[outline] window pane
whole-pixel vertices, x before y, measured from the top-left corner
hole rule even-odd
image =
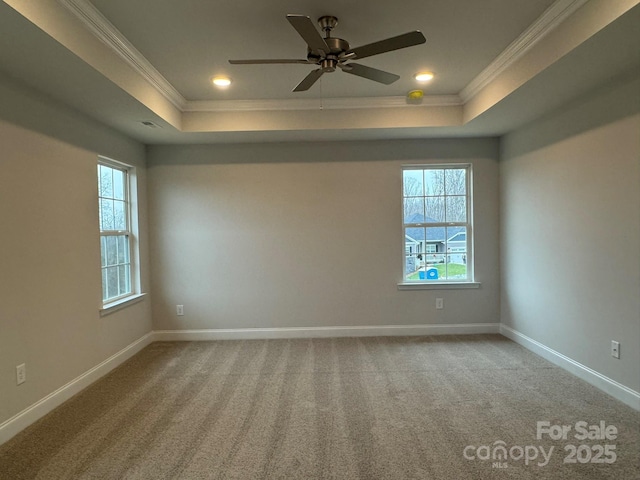
[[[118,263],[120,264],[129,263],[128,244],[128,239],[125,235],[117,236],[117,242],[118,248],[117,246],[118,256]]]
[[[412,247],[411,252],[417,252],[417,245],[424,244],[425,236],[425,228],[405,228],[405,245],[407,246],[411,245]]]
[[[466,227],[447,227],[447,251],[446,274],[448,279],[452,279],[459,280],[467,278],[467,231]]]
[[[113,229],[118,230],[127,230],[126,220],[127,222],[126,215],[126,210],[125,203],[121,201],[113,201],[114,211],[114,225]]]
[[[108,298],[113,298],[118,296],[118,267],[106,267],[107,277],[107,290]]]
[[[101,265],[102,267],[106,266],[106,260],[107,256],[106,251],[106,237],[102,236],[100,240],[101,244]]]
[[[445,193],[444,186],[444,170],[436,169],[432,170],[430,169],[424,171],[425,179],[425,194],[429,196],[433,196],[442,195]]]
[[[125,279],[126,277],[126,293],[130,293],[132,292],[131,283],[131,267],[132,266],[128,265],[124,268],[126,268]]]
[[[426,251],[428,252],[425,257],[425,261],[427,265],[432,264],[432,265],[442,263],[444,262],[445,236],[445,228],[443,227],[426,228]]]
[[[117,238],[113,236],[106,236],[106,265],[109,266],[116,265],[118,260],[117,253]]]
[[[466,208],[466,196],[447,196],[446,199],[446,222],[466,222],[467,215]]]
[[[125,174],[122,170],[113,169],[113,198],[121,200],[125,200]]]
[[[445,204],[444,197],[425,197],[426,209],[426,214],[425,223],[445,222]]]
[[[107,299],[108,298],[107,285],[107,273],[106,269],[102,269],[102,295],[103,301]]]
[[[446,169],[445,172],[445,177],[446,195],[466,195],[466,169]]]
[[[130,288],[129,269],[128,265],[122,265],[118,267],[119,295],[123,295],[130,292]]]
[[[101,199],[100,202],[100,227],[102,231],[110,230],[114,230],[114,219],[113,200]]]
[[[405,267],[406,277],[405,275],[406,280],[418,280],[418,272],[420,268],[419,262],[416,255],[406,255],[405,262]]]
[[[409,198],[404,198],[404,223],[423,223],[425,218],[424,213],[424,197],[411,197]]]
[[[462,252],[466,253],[468,251],[467,242],[467,231],[466,227],[446,227],[447,243],[447,248],[448,252],[453,253],[458,252]],[[455,262],[460,262],[463,260],[457,257]]]
[[[467,279],[467,264],[461,264],[455,263],[449,262],[451,263],[442,264],[438,266],[440,273],[440,278],[448,280],[463,280]]]
[[[423,170],[421,169],[419,170],[403,170],[403,183],[404,195],[405,197],[416,196],[424,196],[423,177]]]
[[[112,171],[113,169],[104,165],[99,165],[99,196],[104,197],[113,197],[113,180]]]

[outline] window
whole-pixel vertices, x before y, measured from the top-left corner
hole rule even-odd
[[[405,242],[404,282],[432,283],[445,282],[473,282],[471,241],[472,237],[470,184],[471,178],[471,165],[466,165],[403,166],[403,226]]]
[[[102,282],[102,305],[123,299],[133,294],[134,274],[132,267],[132,250],[134,242],[132,233],[131,196],[130,186],[132,168],[116,162],[101,158],[98,165],[98,186]]]

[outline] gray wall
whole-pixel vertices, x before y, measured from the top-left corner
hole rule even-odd
[[[154,329],[197,329],[265,327],[301,327],[484,323],[499,322],[497,155],[497,139],[453,140],[233,145],[221,146],[155,146],[148,148],[150,220]],[[401,164],[412,162],[472,162],[474,167],[476,255],[476,279],[483,284],[478,290],[397,291],[397,282],[401,281],[404,247],[401,226]],[[435,296],[445,298],[445,310],[435,310]],[[175,304],[185,304],[185,317],[175,316]]]
[[[146,228],[146,180],[144,147],[5,78],[0,78],[0,285],[0,424],[94,367],[151,330],[149,300],[100,318],[101,292],[96,164],[99,153],[137,166],[141,222],[142,285],[148,289],[148,258]],[[27,367],[27,382],[17,387],[15,366],[24,363]]]
[[[500,167],[501,207],[501,319],[504,324],[594,370],[636,391],[640,390],[640,111],[640,82],[636,75],[615,81],[559,111],[503,138]],[[621,360],[616,360],[610,354],[611,340],[621,341]]]

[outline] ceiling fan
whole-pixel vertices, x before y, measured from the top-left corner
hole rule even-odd
[[[306,43],[308,47],[307,59],[269,59],[229,60],[229,64],[308,64],[317,65],[321,68],[311,71],[292,91],[299,92],[308,90],[323,74],[333,72],[338,68],[347,73],[369,79],[384,84],[390,84],[401,78],[397,75],[357,63],[351,61],[416,45],[427,42],[424,35],[417,30],[352,49],[347,41],[339,38],[331,37],[331,30],[338,24],[338,19],[333,16],[323,16],[318,19],[318,24],[325,34],[324,39],[320,34],[309,17],[295,14],[288,14],[287,19]]]

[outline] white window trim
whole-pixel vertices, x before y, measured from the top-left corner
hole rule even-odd
[[[454,289],[476,289],[481,287],[481,282],[475,282],[466,281],[462,282],[433,282],[429,283],[412,281],[414,282],[401,282],[397,284],[398,290],[431,290]]]
[[[117,169],[126,170],[127,176],[127,186],[125,194],[127,205],[128,230],[129,242],[130,277],[131,293],[117,297],[111,298],[106,301],[102,301],[102,281],[101,279],[100,300],[100,306],[99,310],[101,316],[109,314],[142,300],[146,294],[141,292],[140,275],[140,268],[138,214],[137,181],[136,170],[134,166],[103,156],[98,156],[98,161],[97,165],[105,165]],[[99,229],[99,236],[102,237],[102,233]]]
[[[139,293],[137,294],[133,294],[123,298],[110,302],[103,304],[100,309],[100,316],[105,316],[115,312],[129,306],[139,302],[143,300],[147,293]]]
[[[467,278],[462,280],[447,279],[442,281],[426,280],[406,280],[406,262],[405,241],[402,247],[402,281],[397,283],[398,290],[426,290],[449,289],[472,289],[481,287],[481,282],[475,281],[474,256],[473,212],[474,208],[473,185],[473,167],[471,163],[443,163],[439,162],[427,163],[422,162],[413,164],[403,164],[401,170],[401,217],[402,239],[405,235],[405,229],[408,224],[404,224],[404,171],[411,169],[428,169],[441,168],[446,169],[467,168],[466,185],[467,209]],[[455,226],[457,222],[429,224],[433,227]]]

